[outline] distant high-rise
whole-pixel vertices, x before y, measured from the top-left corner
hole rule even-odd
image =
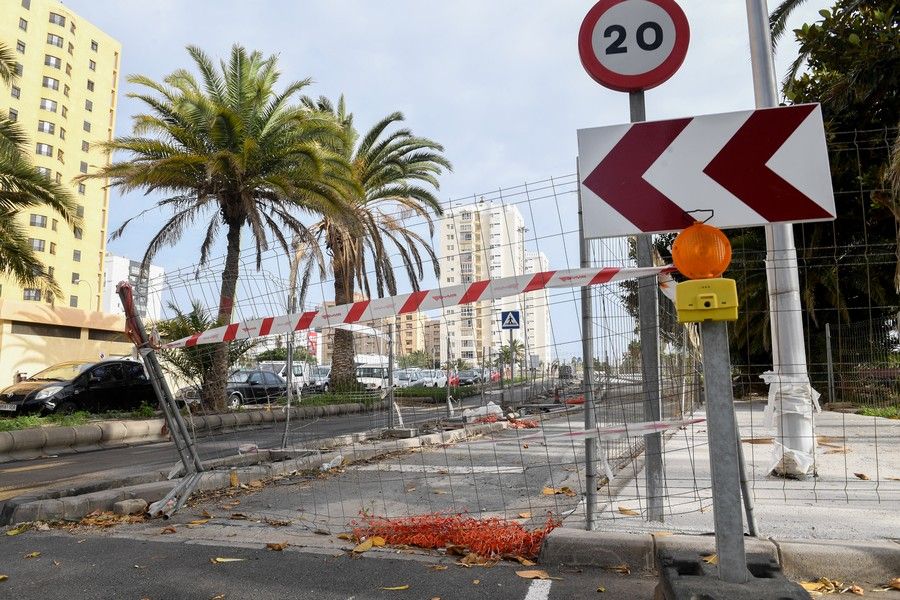
[[[135,308],[138,315],[151,321],[158,321],[162,316],[162,297],[165,280],[164,268],[151,264],[143,274],[140,261],[135,261],[125,257],[107,254],[105,261],[104,276],[103,299],[102,309],[106,312],[120,314],[124,314],[124,310],[116,290],[118,283],[122,281],[128,281],[132,286]]]
[[[109,196],[103,180],[74,183],[75,178],[108,163],[109,158],[99,144],[113,138],[117,100],[121,44],[61,3],[51,0],[3,0],[3,16],[0,20],[0,40],[15,53],[19,74],[12,86],[0,85],[0,108],[19,124],[29,137],[30,158],[35,166],[52,179],[69,187],[77,203],[77,213],[82,219],[82,226],[74,230],[49,209],[40,205],[21,213],[19,218],[38,257],[60,285],[62,297],[54,301],[59,305],[90,310],[101,310]],[[12,279],[3,278],[0,298],[28,302],[49,301],[40,290],[20,287]]]

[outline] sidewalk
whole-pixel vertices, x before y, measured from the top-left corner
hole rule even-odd
[[[816,433],[819,444],[816,453],[817,477],[802,481],[787,480],[767,475],[771,464],[773,431],[763,426],[764,403],[736,402],[736,408],[751,491],[760,536],[785,539],[875,540],[900,538],[900,421],[825,411],[816,415]],[[705,421],[680,430],[667,440],[663,449],[667,490],[664,523],[644,521],[642,515],[632,516],[622,514],[629,509],[643,514],[645,498],[643,460],[617,474],[611,487],[600,489],[602,507],[598,520],[599,531],[652,532],[664,529],[679,533],[708,533],[713,531],[710,473],[706,425]],[[856,473],[867,476],[869,480],[858,478]]]

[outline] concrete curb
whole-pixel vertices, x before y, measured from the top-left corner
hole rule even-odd
[[[298,471],[316,469],[339,456],[351,462],[371,459],[389,453],[421,447],[451,443],[505,429],[507,422],[469,425],[459,429],[409,438],[382,440],[369,447],[359,447],[355,445],[384,432],[380,429],[317,441],[318,448],[304,451],[305,456],[274,462],[265,462],[289,455],[279,450],[266,450],[250,455],[241,455],[204,463],[209,468],[219,468],[204,473],[197,490],[206,491],[230,487],[231,471],[236,473],[240,482],[245,483]],[[181,479],[166,479],[166,472],[156,472],[117,481],[97,482],[79,489],[64,489],[31,496],[20,496],[7,501],[0,516],[0,526],[33,521],[79,520],[93,511],[111,511],[117,502],[140,498],[150,503],[163,498]]]
[[[813,580],[823,577],[845,581],[856,581],[873,583],[886,582],[896,575],[900,559],[900,543],[895,540],[852,541],[820,540],[784,540],[745,538],[748,555],[761,556],[777,560],[786,576],[793,580]],[[715,553],[715,540],[713,536],[604,532],[595,532],[566,528],[558,528],[549,534],[544,542],[539,559],[542,564],[549,566],[578,566],[607,567],[626,563],[632,570],[650,574],[655,573],[658,552],[682,552],[706,555]]]
[[[43,427],[0,432],[0,463],[37,458],[47,456],[166,441],[170,439],[165,430],[165,419],[158,418],[142,420],[118,420],[100,421],[72,427]],[[220,430],[262,426],[269,423],[282,422],[287,418],[287,411],[280,408],[271,410],[258,410],[208,415],[199,415],[186,419],[187,427],[200,435],[207,435]],[[321,416],[359,413],[371,409],[362,403],[352,403],[339,405],[317,406],[297,406],[291,408],[291,419],[307,419]],[[370,408],[379,408],[387,405],[382,402]]]

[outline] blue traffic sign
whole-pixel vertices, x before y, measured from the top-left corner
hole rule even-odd
[[[520,329],[520,315],[519,311],[501,311],[501,321],[502,329]]]

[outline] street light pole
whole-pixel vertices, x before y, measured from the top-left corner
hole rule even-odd
[[[523,331],[525,356],[524,361],[525,369],[525,379],[526,387],[528,384],[528,375],[530,372],[530,356],[528,336],[527,315],[526,309],[527,303],[527,294],[523,292],[522,301],[522,312],[521,319]],[[525,233],[529,231],[528,227],[522,226],[518,228],[521,235],[521,253],[522,267],[523,275],[527,273],[525,246]]]
[[[83,283],[87,285],[89,289],[89,294],[90,294],[87,308],[90,312],[92,303],[91,301],[95,298],[92,285],[89,280],[79,278],[79,279],[75,281],[76,285]],[[100,312],[99,299],[97,301],[97,311]]]

